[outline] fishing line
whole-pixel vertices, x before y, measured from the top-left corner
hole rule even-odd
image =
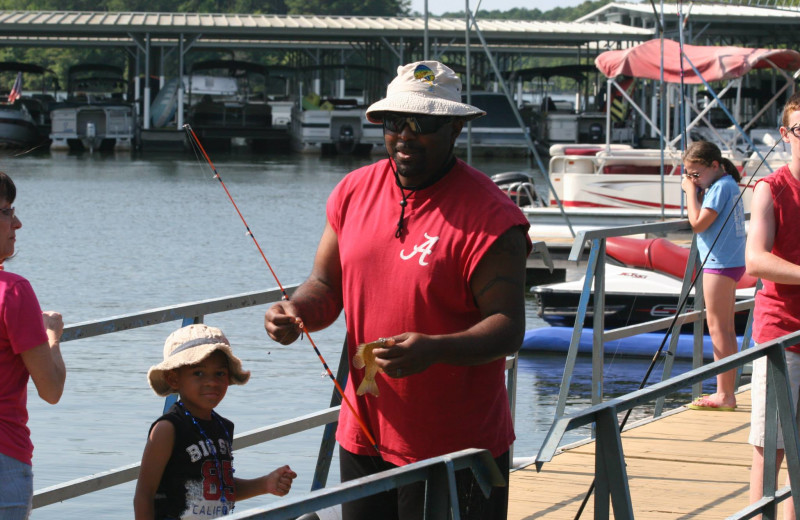
[[[289,301],[289,297],[276,274],[239,208],[199,139],[189,124],[184,124],[183,127],[187,134],[194,150],[202,155],[213,173],[213,177],[218,180],[243,223],[246,229],[246,233],[252,240],[282,293],[282,300]],[[367,427],[346,396],[341,386],[332,372],[302,320],[300,323],[301,333],[306,336],[343,401],[356,419],[361,429],[371,443],[373,448],[380,454],[377,444]]]
[[[660,344],[651,361],[638,389],[644,388],[659,358],[660,358],[667,340],[675,331],[676,324],[680,315],[683,311],[691,291],[695,286],[697,279],[729,220],[735,211],[738,204],[759,170],[765,163],[767,158],[782,141],[782,139],[776,141],[770,149],[764,156],[745,184],[728,213],[712,243],[706,256],[695,270],[686,294],[680,299],[675,313]],[[594,489],[596,481],[596,477],[594,478],[575,516],[575,520],[579,519]],[[622,431],[634,408],[629,408],[619,426],[619,430]]]

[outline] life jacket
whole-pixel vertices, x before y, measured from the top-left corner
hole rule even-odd
[[[612,89],[614,90],[609,109],[612,121],[616,123],[624,122],[628,117],[630,113],[630,104],[619,91],[618,89]],[[635,84],[635,78],[630,77],[626,77],[617,83],[618,87],[623,90],[629,96],[631,96],[633,92]]]

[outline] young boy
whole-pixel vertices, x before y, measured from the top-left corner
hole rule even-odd
[[[797,239],[797,224],[800,220],[800,93],[795,93],[787,102],[782,115],[781,137],[791,148],[791,162],[756,183],[751,204],[751,217],[745,253],[747,272],[762,279],[764,287],[756,296],[754,313],[753,338],[759,344],[800,329],[800,243]],[[750,442],[754,446],[750,482],[750,503],[761,498],[762,493],[764,462],[764,440],[766,393],[766,358],[760,358],[754,362],[752,378],[752,408]],[[800,344],[786,348],[786,358],[794,402],[797,403],[800,384]],[[784,518],[795,518],[792,500],[785,500]],[[777,462],[779,468],[784,456],[783,441],[779,432]]]
[[[134,500],[135,520],[214,518],[229,514],[233,509],[236,501],[267,493],[283,496],[288,493],[296,475],[287,464],[260,478],[247,480],[234,477],[232,447],[233,423],[219,416],[213,409],[223,400],[229,384],[246,384],[251,373],[242,370],[241,362],[232,352],[229,342],[220,329],[193,323],[174,332],[165,341],[163,362],[150,368],[148,375],[150,385],[160,397],[175,392],[179,394],[179,399],[168,412],[152,424],[143,455]]]

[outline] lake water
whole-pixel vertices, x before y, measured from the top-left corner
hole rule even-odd
[[[48,154],[0,158],[0,167],[12,176],[19,190],[15,206],[24,226],[17,234],[17,254],[5,267],[30,279],[44,309],[60,310],[67,325],[160,307],[276,287],[275,283],[221,187],[205,165],[188,152],[145,156]],[[147,368],[161,361],[164,338],[181,324],[177,322],[62,344],[68,374],[64,396],[57,406],[46,405],[29,386],[30,426],[35,447],[34,466],[36,490],[139,461],[149,426],[164,405],[146,383]],[[372,160],[364,157],[317,157],[212,153],[213,160],[283,285],[299,283],[307,276],[324,222],[324,203],[331,189],[349,171]],[[223,328],[252,378],[246,386],[232,386],[218,411],[235,422],[238,434],[327,407],[333,388],[307,340],[286,348],[269,341],[263,329],[264,306],[208,316],[205,323]],[[520,361],[515,456],[534,456],[550,425],[563,369],[564,357],[522,354]],[[251,479],[287,462],[299,473],[292,495],[309,491],[322,429],[236,452],[237,476]],[[83,518],[122,519],[131,518],[134,482],[33,511],[35,519]],[[616,395],[636,388],[647,367],[646,361],[610,360],[605,390]],[[328,329],[314,334],[314,340],[335,373],[345,329],[341,319]],[[589,362],[579,362],[569,407],[585,406],[588,401]],[[475,166],[490,174],[527,167],[524,160],[474,160]],[[532,298],[528,302],[528,328],[541,327]],[[257,497],[241,504],[240,510],[271,502],[275,497]],[[336,459],[328,482],[339,482]]]

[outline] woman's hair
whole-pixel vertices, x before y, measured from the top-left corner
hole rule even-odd
[[[10,177],[4,172],[0,171],[0,200],[6,201],[10,204],[14,202],[16,195],[16,188],[14,183]]]
[[[717,161],[723,168],[726,173],[730,175],[738,183],[741,179],[741,173],[729,159],[722,157],[721,151],[715,144],[705,141],[696,141],[691,143],[685,152],[683,158],[683,162],[699,163],[705,166],[710,167],[714,161]]]

